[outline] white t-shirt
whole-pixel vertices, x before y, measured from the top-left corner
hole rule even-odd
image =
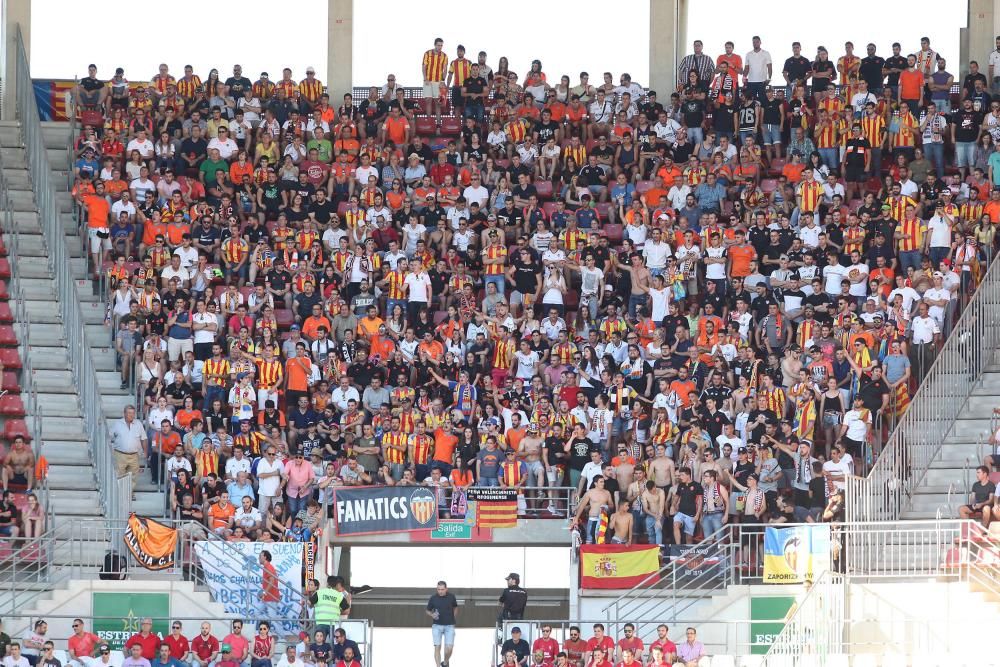
[[[409,273],[403,283],[409,287],[409,300],[424,303],[428,303],[430,299],[431,282],[429,276],[426,272],[419,273]]]
[[[841,282],[847,274],[847,268],[839,264],[835,265],[828,265],[823,269],[824,285],[824,289],[827,294],[839,294],[841,289]]]
[[[944,287],[940,288],[936,288],[932,287],[924,292],[924,296],[926,299],[950,301],[952,296],[950,291]],[[928,315],[938,322],[939,326],[943,324],[946,308],[938,305],[930,305],[928,309]]]
[[[667,316],[669,301],[672,293],[670,288],[664,288],[659,290],[655,288],[649,288],[649,294],[652,302],[651,319],[655,322],[662,322],[663,318]]]
[[[210,140],[208,146],[208,151],[214,148],[219,150],[220,159],[229,160],[239,149],[236,143],[232,138],[227,138],[224,142],[217,137]]]
[[[148,139],[141,141],[137,138],[135,138],[128,142],[126,149],[126,154],[131,155],[132,151],[138,151],[143,158],[153,157],[155,151],[153,143]]]
[[[711,263],[706,265],[706,278],[712,280],[726,280],[726,263]],[[726,257],[726,249],[722,246],[715,247],[709,246],[704,251],[705,257],[710,258],[717,259]]]
[[[370,165],[368,167],[358,166],[355,171],[355,178],[358,183],[362,185],[367,185],[369,176],[373,176],[378,177],[378,171],[374,166]]]
[[[672,145],[676,140],[676,132],[681,129],[680,123],[668,117],[666,123],[657,122],[653,127],[654,132],[659,140]]]
[[[832,459],[824,462],[822,471],[842,475],[846,477],[853,475],[853,466],[850,462],[853,460],[849,457],[845,456],[836,464]],[[842,491],[845,487],[845,480],[833,480],[835,488]]]
[[[845,433],[845,437],[856,442],[860,442],[864,440],[867,433],[867,427],[871,422],[871,414],[866,412],[866,418],[862,421],[860,413],[856,410],[849,410],[844,417],[844,423],[847,428]]]
[[[903,286],[905,287],[893,289],[889,294],[888,301],[890,304],[894,301],[897,294],[902,295],[903,299],[902,307],[905,312],[910,313],[913,303],[921,297],[912,286]]]
[[[516,377],[521,379],[530,380],[534,373],[536,365],[540,359],[538,353],[533,350],[526,354],[518,350],[515,354],[517,361]]]
[[[599,283],[604,275],[602,271],[596,267],[592,269],[588,267],[584,266],[580,268],[581,278],[581,293],[585,295],[592,295],[597,293]]]
[[[181,245],[174,250],[173,254],[179,256],[181,259],[181,267],[185,269],[189,270],[197,264],[199,254],[197,249],[192,246],[186,248]]]
[[[200,329],[193,332],[193,344],[211,343],[215,340],[217,332],[209,329]],[[217,316],[208,312],[203,313],[195,312],[192,317],[193,323],[206,324],[218,323]]]
[[[258,485],[258,491],[259,495],[272,497],[277,495],[281,479],[280,475],[284,473],[284,467],[282,461],[276,457],[271,461],[264,457],[260,459],[257,467]],[[264,478],[260,478],[263,473],[279,472],[279,475]]]
[[[685,184],[679,187],[675,185],[671,187],[668,193],[668,198],[672,207],[679,210],[684,208],[686,204],[686,199],[687,195],[692,193],[692,190],[689,185]]]
[[[768,51],[762,49],[758,51],[752,50],[745,55],[744,62],[748,70],[747,82],[752,83],[757,83],[767,81],[769,77],[768,75],[767,66],[772,63],[771,56]]]
[[[238,472],[245,472],[249,475],[251,468],[251,463],[250,459],[244,456],[241,460],[234,457],[227,460],[225,468],[225,473],[226,479],[236,479]]]
[[[951,224],[941,216],[935,215],[928,221],[928,230],[930,233],[929,245],[932,247],[939,247],[950,248],[951,242]]]
[[[854,296],[867,296],[868,291],[867,279],[866,279],[856,283],[852,282],[849,289],[849,293]],[[867,276],[869,272],[868,266],[863,263],[848,266],[845,272],[845,276],[849,276],[852,272],[857,271]]]
[[[241,504],[234,514],[234,520],[235,524],[244,528],[252,528],[256,525],[260,524],[262,520],[262,516],[258,508],[251,506],[250,511],[245,511]]]
[[[322,236],[322,242],[329,250],[335,250],[339,248],[339,239],[347,237],[347,232],[343,229],[339,228],[329,227],[324,232]]]
[[[647,267],[650,269],[661,269],[665,268],[667,258],[671,256],[671,249],[669,244],[661,240],[659,243],[647,240],[643,247],[643,254],[646,260]]]
[[[463,195],[470,206],[473,202],[479,202],[480,206],[483,207],[489,199],[489,191],[485,187],[481,185],[477,188],[470,185],[463,190]]]

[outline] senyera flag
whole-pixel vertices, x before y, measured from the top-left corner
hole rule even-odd
[[[476,502],[476,523],[479,528],[504,528],[517,527],[517,499],[518,493],[516,489],[495,487],[473,487],[468,490],[468,500]]]
[[[148,518],[141,518],[132,513],[129,518],[123,538],[124,543],[135,558],[144,568],[151,570],[161,570],[171,568],[174,564],[174,557],[177,541],[177,533],[175,529]]]
[[[587,589],[624,589],[633,587],[645,581],[650,584],[657,582],[655,575],[660,569],[659,548],[655,545],[641,545],[587,544],[581,546],[581,587]]]

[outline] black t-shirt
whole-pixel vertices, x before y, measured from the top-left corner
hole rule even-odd
[[[778,97],[770,100],[766,99],[761,103],[763,108],[763,123],[769,125],[776,125],[780,124],[783,111],[783,103]]]
[[[313,215],[316,221],[321,225],[327,225],[330,221],[338,208],[331,200],[326,199],[322,203],[315,201],[309,206],[309,210]]]
[[[544,444],[547,455],[547,463],[552,466],[563,465],[567,463],[568,456],[563,448],[563,440],[554,436],[550,436],[545,439]]]
[[[470,77],[465,80],[464,86],[466,94],[478,94],[483,92],[488,84],[482,76],[478,77]],[[467,96],[467,102],[473,102],[473,98]],[[480,104],[484,101],[480,98],[475,98]]]
[[[569,457],[568,461],[570,469],[582,471],[585,465],[591,460],[590,451],[600,451],[599,446],[595,444],[588,438],[585,437],[581,439],[576,438],[570,439]]]
[[[189,158],[198,162],[204,160],[207,154],[207,143],[204,138],[194,139],[189,137],[183,140],[181,144],[181,153]]]
[[[864,170],[866,162],[866,157],[871,149],[871,145],[866,138],[849,138],[846,144],[846,153],[845,160],[847,167],[853,170]]]
[[[332,649],[331,645],[326,642],[321,644],[313,643],[309,643],[309,649],[316,661],[328,662]]]
[[[455,625],[456,623],[454,611],[458,606],[456,597],[452,593],[448,592],[443,596],[436,593],[430,597],[426,607],[427,610],[432,612],[436,611],[438,615],[431,623],[435,625]]]
[[[810,498],[809,499],[809,509],[824,508],[826,504],[826,480],[821,476],[819,477],[814,477],[809,481],[808,486]]]
[[[685,99],[681,104],[681,109],[684,125],[689,128],[701,126],[704,120],[705,112],[705,105],[702,100],[694,99]]]
[[[240,76],[242,77],[230,77],[224,82],[229,89],[229,96],[235,99],[242,97],[245,90],[252,88],[252,83],[248,78]]]
[[[724,103],[719,103],[713,114],[713,128],[718,131],[729,132],[733,132],[733,118],[735,113],[735,109],[733,105],[728,105]]]
[[[580,170],[579,179],[581,181],[581,185],[591,186],[592,185],[601,185],[601,179],[605,174],[604,170],[597,166],[586,165]]]
[[[100,80],[93,77],[85,77],[78,82],[83,89],[89,92],[94,92],[103,88],[105,83]]]
[[[989,87],[987,79],[980,71],[975,74],[967,74],[963,81],[962,88],[967,95],[975,91],[975,83],[977,80],[982,82],[985,90]]]
[[[972,491],[974,502],[977,504],[987,502],[991,496],[996,495],[996,486],[993,482],[987,481],[986,485],[977,481],[972,486]]]
[[[697,511],[696,499],[703,494],[703,487],[697,482],[692,481],[687,483],[678,483],[675,488],[675,492],[679,498],[678,512],[694,518]]]
[[[887,395],[889,391],[888,385],[883,378],[876,381],[872,380],[862,384],[860,388],[859,393],[863,401],[865,408],[874,413],[881,408],[883,395]]]
[[[366,99],[359,105],[359,114],[366,125],[366,129],[369,135],[374,134],[377,130],[377,123],[384,117],[388,111],[388,107],[384,100],[380,99],[373,102]]]
[[[167,317],[165,312],[161,309],[160,313],[151,312],[146,318],[146,324],[150,333],[155,333],[163,336],[165,332]]]
[[[963,109],[958,109],[953,113],[951,121],[954,125],[955,129],[955,138],[956,142],[975,142],[979,136],[979,132],[981,115],[977,113],[973,110],[968,112]]]
[[[868,83],[868,90],[875,90],[882,86],[883,77],[882,70],[885,64],[885,59],[879,56],[865,56],[861,61],[859,71],[860,78]]]
[[[751,430],[750,441],[756,443],[761,443],[761,438],[765,433],[767,423],[777,423],[777,416],[774,411],[767,409],[763,410],[755,409],[749,413],[747,425]],[[758,424],[754,424],[758,416],[762,416],[763,420]]]
[[[906,57],[901,55],[897,56],[891,56],[885,60],[884,65],[885,69],[899,69],[903,70],[907,69],[908,62]],[[892,86],[897,86],[899,81],[899,73],[888,73],[887,81],[887,85]]]
[[[814,73],[831,73],[831,79],[823,78],[818,78],[814,76],[812,82],[813,90],[825,90],[834,84],[832,78],[836,73],[836,69],[832,61],[827,60],[823,61],[817,60],[812,65],[812,70]]]
[[[794,82],[804,80],[806,73],[811,69],[811,62],[805,57],[800,55],[787,58],[783,66],[783,72],[787,72],[790,80]]]
[[[516,642],[512,639],[508,639],[503,643],[501,651],[502,654],[506,655],[508,651],[514,652],[516,656],[519,665],[523,665],[530,654],[530,645],[528,641],[522,638]]]

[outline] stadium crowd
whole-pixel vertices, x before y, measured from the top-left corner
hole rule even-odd
[[[22,639],[13,641],[0,627],[0,663],[5,667],[273,667],[360,667],[363,655],[358,643],[348,637],[346,631],[341,627],[317,629],[312,635],[303,632],[283,637],[272,631],[270,622],[262,621],[257,624],[255,633],[245,634],[243,619],[231,620],[230,632],[221,638],[214,635],[212,624],[206,621],[200,623],[198,633],[191,637],[185,637],[182,620],[171,620],[169,633],[162,634],[154,630],[153,618],[145,617],[137,620],[138,631],[128,638],[119,651],[97,634],[87,630],[83,619],[72,620],[72,635],[65,641],[53,641],[48,635],[48,623],[43,619],[37,619]]]
[[[563,509],[542,487],[576,487],[582,494],[577,516],[591,540],[601,512],[624,503],[633,529],[660,544],[709,534],[728,521],[756,523],[780,516],[814,521],[847,476],[869,468],[992,256],[1000,213],[1000,100],[974,62],[960,86],[925,38],[905,57],[898,43],[884,60],[870,43],[863,58],[847,43],[836,60],[821,46],[812,60],[794,51],[779,67],[755,37],[751,52],[710,57],[697,40],[678,70],[676,91],[646,91],[628,75],[549,79],[537,59],[526,73],[511,72],[506,59],[448,57],[439,38],[422,58],[423,91],[405,90],[392,74],[362,97],[325,91],[310,67],[300,82],[289,69],[251,81],[236,64],[231,77],[171,74],[167,64],[147,83],[129,83],[121,67],[105,82],[93,67],[75,90],[82,125],[73,171],[95,277],[107,288],[107,322],[120,362],[122,387],[137,386],[137,403],[114,428],[119,474],[148,468],[154,480],[169,482],[174,511],[203,513],[209,528],[240,539],[298,539],[316,527],[325,497],[342,484],[425,484],[438,488],[442,514],[464,512],[463,490],[472,485],[527,488],[524,514],[550,517]]]

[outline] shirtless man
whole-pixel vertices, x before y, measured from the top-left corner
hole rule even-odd
[[[676,468],[673,460],[666,455],[666,446],[661,444],[655,447],[655,457],[649,461],[649,474],[651,479],[659,489],[663,491],[664,495],[669,495],[671,488],[675,482]]]
[[[634,518],[628,509],[629,506],[627,502],[623,501],[618,504],[618,510],[610,516],[608,528],[613,535],[611,539],[611,544],[623,544],[627,546],[631,545],[633,540],[634,524]]]
[[[642,507],[642,511],[648,540],[652,541],[660,547],[663,548],[663,519],[666,506],[666,496],[663,490],[657,486],[653,480],[647,480],[640,499]]]
[[[12,440],[11,450],[2,469],[2,489],[7,490],[10,484],[20,487],[25,487],[25,492],[31,492],[34,482],[35,458],[31,449],[26,445],[25,440],[22,436],[17,436]]]
[[[518,447],[517,456],[525,464],[527,471],[527,487],[544,487],[546,482],[545,467],[541,460],[544,439],[540,435],[539,425],[534,422],[530,422],[527,427],[526,434],[521,440]],[[526,496],[529,511],[540,510],[544,492],[529,491]]]
[[[641,253],[633,252],[629,257],[629,265],[620,264],[615,253],[611,255],[614,266],[630,273],[631,277],[631,289],[628,307],[629,317],[635,320],[637,307],[646,305],[650,289],[652,277],[651,273],[645,265]]]
[[[603,476],[599,475],[594,478],[594,486],[581,497],[573,522],[579,524],[585,510],[588,510],[588,519],[584,536],[584,542],[591,543],[596,543],[596,532],[602,511],[610,507],[613,503],[611,495],[605,488],[605,480]]]
[[[618,455],[611,460],[615,470],[615,477],[619,484],[620,488],[624,491],[632,484],[636,467],[634,459],[628,454],[628,448],[624,445],[619,445],[618,450]]]
[[[728,460],[724,461],[720,464],[715,455],[715,451],[709,448],[704,451],[704,459],[699,468],[699,478],[709,471],[715,471],[717,481],[728,488],[729,486],[729,475]]]

